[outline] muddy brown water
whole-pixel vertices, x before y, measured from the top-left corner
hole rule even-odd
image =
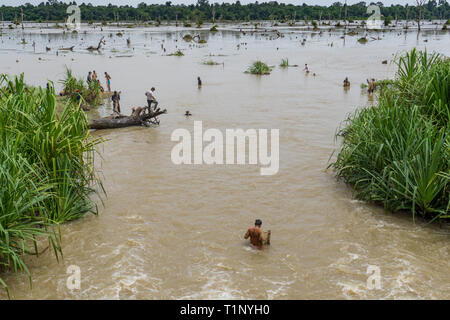
[[[132,29],[114,28],[94,29],[83,26],[87,33],[63,35],[60,30],[32,28],[26,30],[27,45],[20,45],[20,31],[3,31],[0,48],[0,72],[13,75],[24,72],[27,83],[45,85],[46,80],[63,79],[65,64],[79,77],[85,78],[88,70],[96,70],[103,84],[105,70],[112,76],[112,89],[122,91],[121,107],[123,113],[130,114],[132,106],[145,105],[144,92],[154,85],[161,106],[168,109],[168,114],[160,117],[161,125],[155,128],[127,128],[92,133],[107,140],[100,148],[104,160],[97,162],[107,194],[98,216],[91,215],[62,227],[63,260],[58,263],[50,251],[37,258],[27,258],[34,282],[31,290],[25,275],[2,274],[14,299],[281,299],[450,298],[449,251],[449,230],[436,225],[424,227],[422,222],[413,223],[409,215],[387,213],[378,207],[354,200],[351,190],[326,169],[330,155],[336,147],[334,136],[337,128],[350,112],[361,106],[373,103],[359,86],[369,77],[380,79],[393,77],[396,67],[392,64],[382,65],[383,60],[392,61],[394,55],[415,47],[450,55],[450,34],[431,30],[420,33],[398,31],[369,34],[380,39],[363,45],[356,41],[361,35],[341,39],[342,31],[318,33],[294,28],[281,29],[285,37],[273,40],[256,33],[243,35],[230,26],[214,34],[206,31],[179,29],[173,27]],[[277,175],[261,176],[256,165],[174,165],[170,156],[174,143],[170,138],[174,129],[183,128],[193,131],[193,122],[201,120],[205,129],[280,129],[280,168]],[[263,219],[263,228],[272,230],[272,245],[264,251],[253,250],[242,236],[256,218]],[[256,58],[275,66],[270,76],[255,76],[243,73]],[[69,265],[77,265],[81,271],[81,288],[69,290],[66,285]],[[380,269],[381,289],[371,290],[367,286],[367,266],[376,266]],[[182,35],[200,33],[209,42],[205,45],[189,47]],[[102,33],[108,41],[102,53],[89,53],[83,49],[97,43]],[[91,112],[90,118],[111,114],[112,105],[108,102]],[[282,69],[278,67],[283,57],[301,67]],[[161,43],[169,54],[179,48],[186,54],[182,57],[164,56]],[[74,52],[61,52],[56,57],[55,48],[76,45]],[[349,91],[343,91],[342,82],[347,75],[352,83]],[[209,67],[200,62],[210,59],[224,64]],[[312,72],[307,76],[302,70],[306,62]],[[201,77],[204,87],[197,89],[197,76]],[[182,116],[187,109],[194,115],[189,118]],[[128,37],[132,40],[129,48],[125,43]],[[120,29],[124,37],[115,36]],[[45,46],[53,49],[46,53]]]

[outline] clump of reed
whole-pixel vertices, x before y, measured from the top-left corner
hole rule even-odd
[[[261,61],[257,61],[253,63],[246,72],[247,73],[258,75],[269,75],[272,70],[272,68],[270,67],[265,63]]]
[[[286,59],[282,59],[281,64],[280,62],[280,67],[284,68],[289,67],[289,62],[287,57]]]
[[[0,75],[0,197],[1,201],[0,222],[0,269],[11,269],[16,272],[25,272],[31,281],[30,273],[23,259],[25,255],[39,255],[38,247],[45,239],[54,251],[57,259],[61,253],[59,224],[82,217],[87,212],[97,213],[97,207],[90,196],[103,190],[94,170],[95,147],[100,141],[89,136],[87,115],[74,104],[67,104],[59,115],[56,110],[55,94],[52,88],[45,89],[26,86],[23,80],[23,75],[12,80],[5,75]],[[7,284],[0,277],[0,283],[9,293]]]
[[[219,63],[213,60],[206,60],[208,61],[203,61],[202,64],[207,65],[211,65],[209,66],[215,65],[219,65],[222,63]]]
[[[184,56],[184,53],[179,49],[173,53],[169,54],[169,56],[177,56],[179,57]]]
[[[338,135],[342,136],[342,145],[335,162],[331,164],[338,176],[354,187],[357,198],[383,205],[387,210],[411,212],[414,218],[418,215],[431,220],[450,218],[450,130],[449,126],[450,106],[450,60],[438,54],[430,54],[414,49],[397,59],[398,68],[395,80],[390,82],[380,92],[378,106],[361,109],[349,116]]]

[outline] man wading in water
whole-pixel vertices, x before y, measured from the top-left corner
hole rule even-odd
[[[368,88],[368,93],[371,94],[374,92],[376,84],[375,79],[372,79],[370,82],[367,78]]]
[[[250,236],[250,243],[252,244],[259,249],[262,249],[264,245],[269,245],[270,243],[270,238],[271,232],[270,230],[266,233],[265,234],[261,227],[262,223],[261,219],[256,219],[255,224],[255,226],[250,227],[244,236],[244,239],[248,239]]]

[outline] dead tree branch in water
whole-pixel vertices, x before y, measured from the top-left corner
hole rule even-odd
[[[100,47],[105,44],[104,37],[104,35],[100,40],[97,46],[98,47],[90,46],[86,49],[89,51],[98,51],[102,48]]]
[[[90,121],[89,126],[90,129],[107,129],[120,128],[132,126],[149,126],[152,124],[158,125],[159,123],[157,116],[168,113],[166,109],[162,110],[159,108],[149,113],[145,111],[149,108],[137,107],[130,116],[121,115],[116,113],[115,115],[99,119],[95,119]]]

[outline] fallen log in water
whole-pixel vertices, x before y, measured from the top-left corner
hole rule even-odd
[[[157,118],[159,115],[167,113],[166,109],[162,110],[159,108],[149,114],[145,110],[149,108],[137,107],[139,108],[134,109],[131,115],[127,116],[118,114],[104,118],[91,120],[89,124],[89,129],[107,129],[120,128],[132,126],[148,126],[151,124],[159,124],[159,120]]]
[[[66,47],[60,48],[57,50],[62,51],[73,51],[73,50],[75,46],[71,46],[73,47]]]

